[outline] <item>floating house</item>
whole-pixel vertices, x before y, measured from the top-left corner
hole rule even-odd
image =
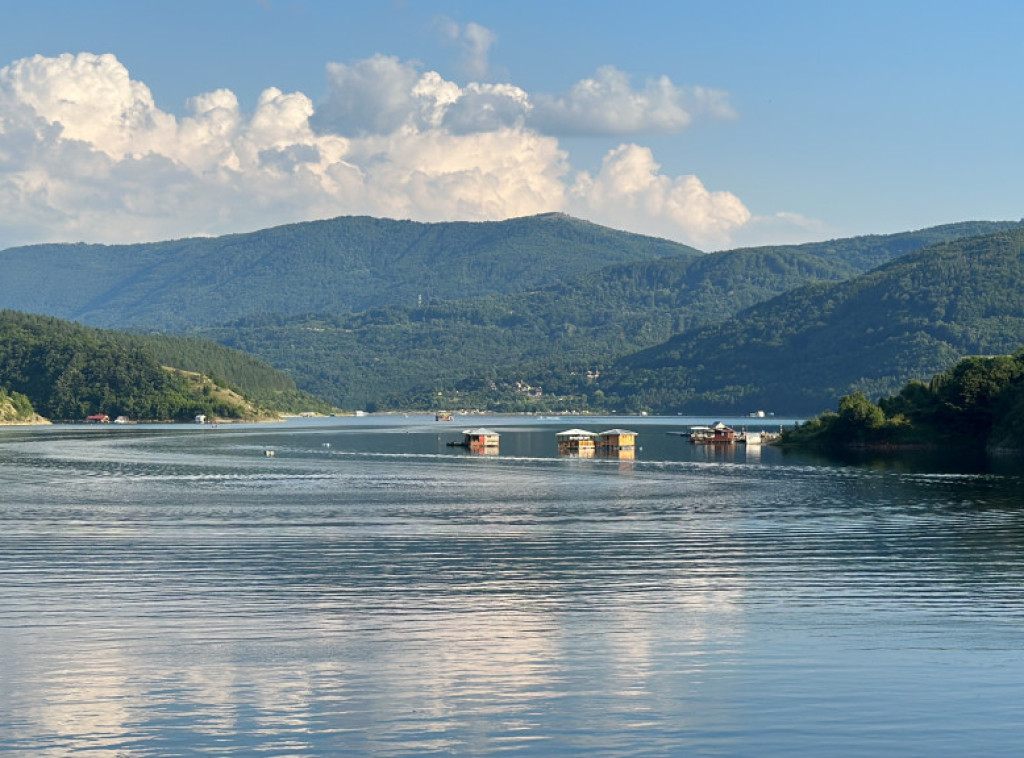
[[[477,428],[463,431],[463,446],[473,449],[497,449],[499,445],[500,435],[495,431],[484,428]]]
[[[442,421],[447,422],[453,420],[453,416],[452,413],[445,411],[438,411],[435,415],[435,421]]]
[[[91,423],[109,423],[110,419],[108,415],[104,414],[94,414],[86,417],[86,422]]]
[[[735,430],[721,422],[718,422],[711,426],[699,426],[691,427],[690,432],[690,442],[693,444],[724,444],[728,445],[735,444],[737,439],[737,433]]]
[[[590,431],[579,429],[570,429],[556,434],[557,446],[559,455],[574,455],[588,457],[593,455],[595,451],[595,442],[597,435]]]
[[[612,451],[631,450],[635,448],[637,433],[633,431],[621,429],[613,429],[599,433],[596,438],[596,445],[599,450],[606,451]]]

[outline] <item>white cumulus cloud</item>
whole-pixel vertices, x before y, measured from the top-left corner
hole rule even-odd
[[[335,63],[327,64],[329,95],[319,107],[315,123],[322,130],[351,135],[391,132],[408,123],[420,121],[430,123],[432,109],[439,100],[443,102],[452,95],[446,96],[440,81],[421,81],[421,75],[413,64],[402,62],[391,56],[378,55],[350,65]]]
[[[497,35],[491,30],[481,25],[472,22],[465,24],[459,24],[447,18],[440,18],[439,23],[446,37],[451,41],[460,46],[463,56],[461,64],[464,73],[471,78],[484,79],[489,76],[489,52],[491,48],[497,41]]]
[[[113,55],[65,54],[56,58],[34,57],[17,61],[0,72],[4,107],[21,108],[47,123],[58,124],[65,139],[82,141],[114,157],[147,152],[152,146],[165,142],[175,120],[156,108],[152,95],[144,84],[131,80],[126,69]]]
[[[534,97],[533,125],[548,133],[573,135],[582,134],[621,135],[643,133],[676,133],[688,127],[696,114],[707,114],[720,118],[731,118],[735,115],[728,103],[727,93],[705,88],[686,89],[676,86],[665,76],[648,81],[642,89],[635,89],[628,75],[612,66],[604,66],[597,71],[594,77],[579,81],[568,92],[558,95],[540,94]]]
[[[649,149],[632,144],[624,144],[608,153],[598,174],[580,173],[572,190],[573,206],[580,215],[605,219],[604,224],[642,226],[651,233],[671,237],[679,237],[672,230],[685,229],[690,240],[700,245],[726,243],[733,231],[750,220],[751,214],[738,197],[728,192],[707,190],[697,177],[691,175],[671,177],[662,174]]]
[[[606,68],[559,99],[539,98],[510,83],[471,82],[462,86],[414,63],[382,55],[352,63],[327,65],[328,95],[318,104],[302,93],[266,88],[251,112],[244,112],[233,92],[223,89],[192,96],[182,117],[159,110],[147,85],[135,80],[115,55],[83,54],[25,58],[0,69],[0,246],[50,240],[117,242],[232,232],[337,215],[363,214],[420,220],[491,220],[551,211],[566,211],[605,224],[700,244],[725,240],[750,221],[750,213],[732,193],[707,191],[697,177],[664,175],[649,149],[628,143],[610,151],[596,175],[574,171],[556,136],[539,125],[558,121],[560,131],[599,112],[601,103],[622,102],[616,115],[604,114],[596,132],[680,129],[697,110],[729,112],[727,99],[711,90],[683,92],[663,78],[635,92],[622,72]],[[482,56],[493,42],[482,31],[477,46]],[[462,36],[478,33],[465,26]]]
[[[455,132],[464,133],[482,131],[490,131],[509,127],[522,128],[532,108],[528,95],[524,90],[509,84],[490,84],[470,83],[446,109],[442,125]]]

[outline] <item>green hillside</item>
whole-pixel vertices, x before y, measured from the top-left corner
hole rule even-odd
[[[18,413],[4,421],[22,420],[32,410],[51,420],[81,420],[91,415],[126,416],[134,420],[186,420],[199,414],[230,419],[253,419],[275,413],[281,407],[256,401],[261,392],[273,401],[272,389],[261,376],[268,376],[266,369],[252,370],[255,358],[229,356],[218,363],[226,373],[214,378],[181,367],[217,364],[217,358],[203,358],[204,352],[211,354],[234,352],[215,345],[204,350],[196,341],[154,339],[86,327],[51,317],[30,315],[12,311],[0,311],[0,387],[3,398]],[[244,377],[257,392],[245,398],[227,382]],[[300,394],[285,380],[274,379],[273,385]]]
[[[155,334],[141,335],[126,335],[121,338],[136,344],[162,364],[209,377],[216,385],[231,389],[259,407],[279,413],[297,414],[310,412],[328,415],[337,409],[319,397],[298,388],[292,377],[250,354],[224,346],[209,340]]]
[[[354,217],[290,225],[246,234],[135,245],[45,245],[11,249],[1,252],[0,306],[52,315],[102,327],[172,330],[227,322],[241,317],[261,314],[292,315],[318,311],[347,312],[392,305],[412,306],[421,302],[528,290],[615,263],[671,256],[698,256],[700,251],[666,240],[615,231],[556,213],[501,222],[432,224]]]
[[[499,222],[453,222],[432,224],[361,217],[348,217],[282,226],[245,234],[128,245],[40,245],[0,251],[0,307],[46,314],[101,327],[180,331],[199,326],[216,326],[249,316],[294,316],[316,312],[351,313],[381,307],[413,307],[427,303],[525,292],[572,281],[614,265],[667,259],[682,263],[706,257],[692,248],[666,240],[618,231],[559,214],[545,214]],[[837,276],[848,276],[925,245],[1011,226],[1005,222],[967,222],[911,232],[735,252],[741,259],[772,255],[817,258]],[[767,295],[780,291],[776,286],[768,286]]]
[[[884,235],[868,235],[796,245],[749,249],[755,251],[771,250],[778,253],[801,252],[848,266],[851,271],[865,272],[889,261],[923,248],[950,241],[1008,230],[1020,226],[1022,222],[997,222],[970,221],[942,225],[918,230]]]
[[[505,410],[599,408],[610,402],[622,408],[630,401],[625,395],[612,402],[593,377],[608,371],[618,358],[668,340],[672,335],[724,320],[743,309],[810,282],[845,280],[861,272],[848,259],[863,265],[884,255],[884,239],[892,242],[891,256],[936,238],[1013,224],[960,224],[887,237],[868,237],[789,247],[748,249],[690,257],[681,256],[613,265],[552,286],[525,293],[433,303],[425,307],[376,309],[356,314],[313,314],[290,318],[250,317],[225,326],[201,330],[201,335],[255,354],[301,378],[305,388],[345,408],[383,408],[483,406]]]
[[[304,380],[304,387],[342,407],[394,409],[469,404],[525,411],[515,389],[515,382],[541,383],[550,390],[574,384],[573,377],[604,369],[617,357],[665,340],[681,330],[724,319],[737,310],[812,280],[840,278],[849,271],[802,252],[777,252],[770,250],[713,254],[694,259],[672,258],[618,265],[584,275],[577,280],[527,293],[441,302],[418,308],[381,308],[354,314],[314,314],[291,318],[249,318],[221,327],[199,330],[200,335],[256,355]]]
[[[861,392],[840,398],[837,413],[827,413],[783,434],[784,444],[834,449],[858,448],[943,447],[998,450],[1024,450],[1024,350],[1013,355],[965,358],[950,369],[931,378],[929,382],[911,381],[897,394],[873,403]]]
[[[931,244],[974,234],[1021,228],[1013,222],[965,222],[911,232],[705,254],[668,241],[619,232],[555,213],[503,222],[426,224],[365,218],[346,218],[280,227],[250,234],[125,246],[51,245],[0,251],[0,304],[94,324],[205,337],[249,353],[287,373],[245,363],[241,353],[217,353],[206,344],[150,336],[136,345],[163,363],[212,376],[264,405],[291,412],[324,409],[295,385],[343,408],[485,407],[504,410],[615,409],[775,406],[784,401],[815,412],[847,389],[845,359],[868,372],[856,387],[884,391],[905,378],[941,369],[964,353],[940,340],[900,352],[836,349],[816,360],[824,385],[774,378],[773,360],[799,366],[789,350],[775,351],[776,343],[806,326],[803,313],[830,284],[853,279],[875,264],[899,258]],[[743,332],[756,324],[728,321],[736,314],[789,291],[791,298],[765,307],[776,308],[760,336]],[[719,367],[715,357],[731,350],[729,339],[754,346]],[[843,344],[828,332],[823,349]],[[814,317],[823,323],[832,319],[831,311]]]
[[[809,285],[743,311],[724,323],[692,330],[621,361],[614,385],[607,391],[653,410],[674,411],[700,407],[726,411],[766,407],[790,413],[815,413],[834,405],[840,396],[860,391],[871,397],[897,391],[905,381],[938,373],[966,355],[1011,353],[1024,343],[1024,229],[1017,229],[945,244],[907,255],[862,276],[842,283]]]

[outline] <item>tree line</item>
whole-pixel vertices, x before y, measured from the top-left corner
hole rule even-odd
[[[213,392],[211,385],[228,389],[232,381],[250,386],[255,396],[275,397],[274,392],[299,394],[290,381],[267,373],[267,367],[246,371],[239,369],[258,362],[250,357],[213,357],[228,350],[220,346],[203,345],[198,341],[172,340],[94,329],[51,317],[0,310],[0,387],[23,413],[29,408],[50,420],[81,420],[91,415],[125,416],[137,420],[184,420],[202,414],[212,417],[243,418],[262,411],[271,412],[279,408],[240,401],[223,392]],[[224,371],[223,379],[215,376],[206,382],[198,382],[181,371],[170,371],[166,366],[178,368],[201,365]]]
[[[883,397],[875,404],[860,391],[840,398],[837,412],[825,413],[784,434],[783,443],[831,448],[866,447],[921,447],[958,446],[987,449],[1024,449],[1024,348],[1011,355],[965,358],[948,370],[932,377],[928,382],[911,380],[895,395]]]

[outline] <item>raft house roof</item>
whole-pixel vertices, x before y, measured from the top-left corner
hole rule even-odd
[[[597,433],[581,429],[570,429],[556,433],[556,437],[563,438],[592,438],[597,436]]]

